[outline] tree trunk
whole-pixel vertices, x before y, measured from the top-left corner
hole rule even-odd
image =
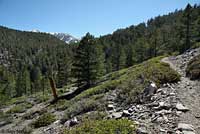
[[[56,86],[54,81],[52,77],[49,77],[50,85],[52,90],[53,96],[55,100],[58,98],[56,90]]]

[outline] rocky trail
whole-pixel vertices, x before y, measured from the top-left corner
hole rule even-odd
[[[169,83],[162,85],[158,90],[154,83],[151,83],[147,89],[148,93],[143,92],[145,100],[140,100],[144,102],[141,104],[136,103],[126,108],[121,108],[123,107],[114,103],[114,101],[110,101],[108,108],[109,118],[128,118],[131,120],[135,121],[138,126],[139,126],[137,130],[137,134],[200,134],[200,81],[192,81],[185,76],[185,69],[187,64],[192,58],[200,53],[200,49],[194,49],[189,51],[188,51],[181,55],[177,56],[167,57],[161,60],[166,63],[170,64],[170,67],[177,71],[181,76],[181,80],[177,83],[173,83],[169,84]],[[113,96],[109,98],[115,98]]]
[[[179,122],[184,123],[191,124],[196,132],[196,134],[200,134],[200,81],[196,80],[196,81],[191,80],[185,76],[185,71],[187,63],[188,62],[195,56],[199,54],[200,54],[200,49],[196,49],[194,50],[188,51],[185,53],[176,57],[171,57],[163,59],[164,62],[169,63],[172,68],[181,74],[181,80],[179,84],[174,87],[175,88],[177,92],[177,96],[180,102],[182,102],[189,110],[190,111],[181,114],[179,118]]]

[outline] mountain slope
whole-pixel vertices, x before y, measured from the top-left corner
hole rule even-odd
[[[1,122],[2,126],[0,130],[12,128],[12,130],[18,129],[22,129],[28,131],[33,131],[33,133],[49,133],[50,131],[55,134],[62,130],[66,127],[72,126],[68,123],[73,120],[77,123],[76,121],[77,119],[79,123],[83,123],[89,119],[93,121],[98,120],[109,118],[119,118],[126,115],[120,114],[126,108],[138,102],[138,95],[142,93],[144,89],[149,83],[151,81],[155,81],[159,87],[166,83],[175,82],[179,80],[179,76],[176,72],[169,68],[169,65],[160,62],[161,57],[153,59],[138,65],[115,72],[108,74],[101,78],[97,86],[88,89],[77,96],[70,100],[59,100],[56,104],[52,105],[47,104],[52,95],[47,92],[43,98],[44,93],[39,93],[36,95],[26,96],[19,98],[14,99],[4,105],[4,107],[1,107],[2,115],[2,119],[9,115],[11,118],[5,122]],[[69,92],[72,90],[77,90],[72,87],[67,89],[63,88],[61,93]],[[20,109],[25,106],[28,108],[26,109]],[[48,126],[41,127],[44,123]],[[29,123],[28,128],[24,127]],[[115,113],[116,109],[119,112]],[[118,113],[120,117],[116,117],[117,116]],[[111,104],[114,107],[110,107]],[[48,111],[48,117],[46,114]],[[50,121],[48,123],[45,121]],[[148,69],[145,68],[148,66]],[[52,120],[52,118],[56,118]]]

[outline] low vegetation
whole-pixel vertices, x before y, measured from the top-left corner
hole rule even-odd
[[[34,121],[31,125],[35,128],[43,127],[49,125],[55,121],[56,119],[55,115],[54,115],[50,113],[46,113],[42,115],[38,118],[38,119]]]
[[[25,112],[25,111],[33,106],[31,103],[24,103],[16,105],[6,112],[9,113],[21,113]]]
[[[162,84],[167,83],[171,83],[176,82],[180,80],[180,76],[177,72],[170,68],[168,64],[160,62],[160,60],[164,57],[158,57],[153,59],[152,59],[145,62],[141,64],[135,66],[111,73],[107,75],[102,78],[102,82],[98,85],[83,92],[68,102],[68,105],[64,107],[67,108],[65,112],[65,116],[63,118],[64,122],[65,121],[75,116],[86,113],[90,111],[96,111],[94,110],[103,111],[106,109],[107,102],[106,99],[106,93],[115,90],[117,91],[117,96],[116,101],[122,103],[126,106],[126,104],[134,102],[137,98],[138,94],[143,91],[144,87],[146,86],[148,82],[153,81],[159,86]]]
[[[69,130],[66,130],[65,133],[68,134],[135,134],[135,127],[136,127],[134,123],[133,122],[126,119],[122,119],[118,120],[110,119],[112,120],[97,120],[93,121],[87,120],[83,123]]]
[[[198,79],[200,79],[200,55],[199,55],[195,57],[188,63],[186,70],[186,76],[193,80]]]
[[[2,111],[0,111],[0,127],[8,124],[12,122],[12,118],[9,114],[5,113]]]

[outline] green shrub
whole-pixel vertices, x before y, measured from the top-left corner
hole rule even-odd
[[[53,106],[52,104],[52,108],[54,108],[59,111],[62,111],[68,108],[70,104],[69,101],[65,100],[61,100],[57,101]]]
[[[30,112],[26,113],[22,116],[23,119],[28,120],[32,119],[39,115],[41,115],[47,112],[47,109],[45,108],[42,109],[34,111],[31,110]]]
[[[96,96],[91,97],[86,99],[83,99],[75,103],[71,103],[70,107],[68,107],[68,108],[65,112],[65,114],[62,120],[62,122],[64,122],[69,119],[77,115],[79,115],[90,111],[99,110],[103,110],[100,108],[103,108],[102,104],[103,106],[105,102],[100,100],[95,100],[97,99]]]
[[[82,121],[87,120],[100,120],[104,119],[107,115],[107,113],[102,111],[92,111],[87,113],[83,115],[82,115],[79,117],[77,117],[81,119],[78,119]]]
[[[8,124],[12,123],[12,116],[8,115],[10,114],[4,113],[4,112],[0,110],[0,127]]]
[[[193,80],[198,79],[200,79],[200,55],[199,55],[195,57],[187,64],[186,72],[186,76]]]
[[[135,134],[135,126],[133,122],[126,119],[122,119],[118,120],[110,119],[112,120],[99,120],[95,121],[87,120],[81,124],[69,130],[66,130],[65,133],[68,134]]]
[[[25,112],[25,111],[33,106],[31,103],[24,103],[16,105],[6,112],[9,113],[21,113]]]
[[[27,127],[25,127],[20,131],[24,134],[31,134],[33,130],[30,126],[25,126]]]
[[[38,118],[38,119],[31,124],[31,125],[35,128],[43,127],[49,125],[55,121],[56,119],[55,115],[54,115],[50,113],[46,113],[42,115]]]
[[[163,84],[166,83],[172,83],[177,82],[180,80],[180,76],[177,72],[172,69],[171,69],[169,65],[160,61],[163,57],[156,57],[158,58],[154,58],[142,63],[142,64],[137,65],[130,68],[128,73],[125,77],[125,78],[118,87],[119,90],[118,91],[117,99],[116,100],[121,103],[127,104],[131,103],[137,99],[138,94],[142,92],[149,82],[150,81],[154,81],[158,87]]]

